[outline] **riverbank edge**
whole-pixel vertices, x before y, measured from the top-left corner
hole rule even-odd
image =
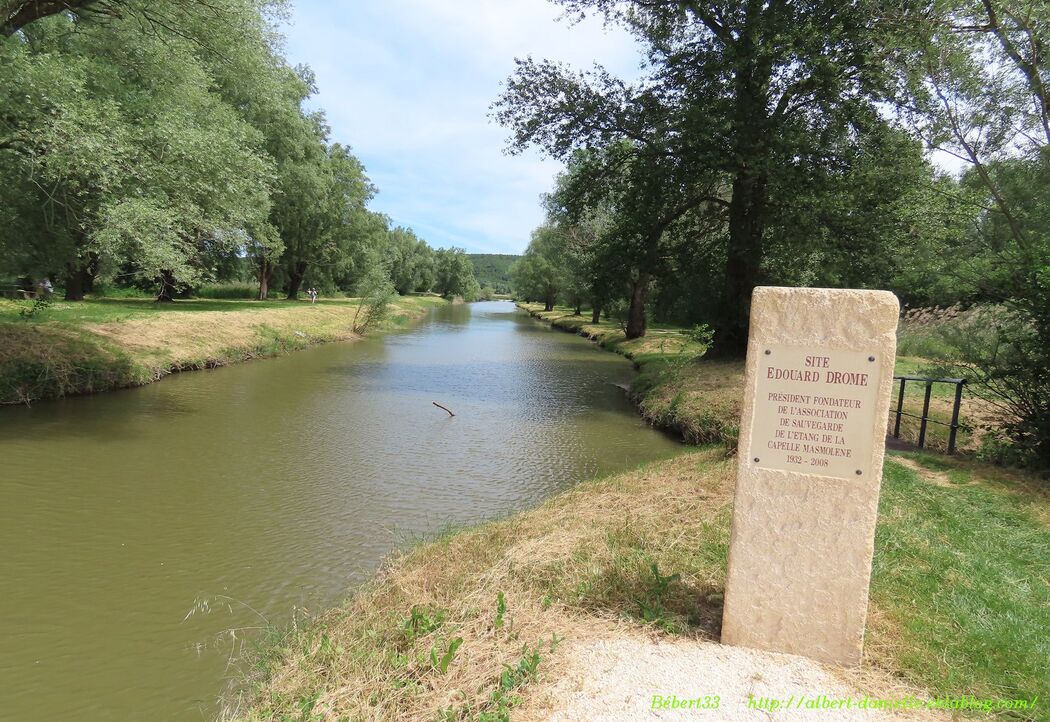
[[[630,360],[638,373],[627,390],[628,396],[646,422],[654,427],[678,435],[686,444],[697,445],[715,443],[723,446],[728,454],[735,452],[738,439],[744,376],[744,361],[713,361],[700,358],[705,349],[689,339],[683,329],[666,327],[643,339],[627,340],[623,330],[607,321],[592,324],[586,317],[558,309],[546,312],[542,304],[515,302],[515,306],[555,329],[575,334],[591,340],[600,348],[620,355]]]
[[[0,405],[18,405],[149,385],[173,374],[217,368],[261,358],[272,358],[326,343],[358,340],[364,336],[353,331],[354,305],[353,299],[316,304],[292,304],[278,308],[239,308],[229,311],[190,312],[187,305],[194,301],[179,301],[154,321],[145,317],[124,321],[79,324],[64,322],[0,322]],[[164,343],[178,344],[178,334],[201,335],[201,320],[222,320],[221,313],[239,317],[238,328],[198,354],[192,351],[170,358],[163,358],[164,349],[127,338],[135,334],[122,333],[121,325],[163,325],[156,333]],[[446,299],[430,296],[397,297],[382,322],[372,330],[380,333],[399,329],[423,319],[432,308],[449,303]],[[210,330],[222,335],[222,323]],[[290,314],[302,314],[300,319],[290,318]]]
[[[533,508],[472,527],[451,529],[395,552],[346,601],[271,632],[244,665],[248,675],[226,700],[224,722],[259,722],[289,719],[421,720],[468,721],[548,718],[563,702],[549,690],[572,669],[573,650],[600,640],[648,637],[654,645],[675,640],[698,644],[718,643],[736,463],[714,444],[606,477],[584,480]],[[1050,622],[1050,593],[1038,584],[1016,584],[1016,579],[1050,575],[1050,503],[1028,477],[960,459],[919,453],[895,453],[887,459],[880,507],[864,664],[857,670],[831,672],[872,698],[925,697],[1043,699],[1050,691],[1039,661],[1050,646],[1038,630]],[[654,690],[624,688],[624,695],[644,698]],[[1044,709],[1031,720],[1050,720]]]
[[[451,529],[394,552],[345,602],[298,619],[289,627],[271,632],[246,664],[252,671],[228,700],[222,720],[244,722],[285,719],[505,720],[511,712],[525,720],[544,719],[550,685],[570,672],[573,645],[642,633],[655,640],[717,641],[736,465],[722,444],[709,444],[632,470],[579,483],[536,507],[472,527]],[[880,511],[864,667],[846,680],[874,696],[897,697],[902,683],[909,694],[997,697],[1004,688],[1020,699],[1048,693],[1038,662],[1048,645],[1034,630],[1050,618],[1050,598],[1040,585],[1016,585],[1011,580],[1050,573],[1050,509],[1046,496],[1023,475],[954,457],[895,453],[887,460]],[[658,363],[651,342],[625,342],[644,373],[665,376],[664,390],[707,370],[688,349],[679,355],[690,362]],[[991,622],[981,611],[994,605],[997,610]],[[1003,545],[1015,551],[1007,558],[1000,552]],[[653,690],[624,690],[644,696]]]

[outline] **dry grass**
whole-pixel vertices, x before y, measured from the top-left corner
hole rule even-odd
[[[87,331],[108,339],[135,358],[151,363],[162,376],[167,368],[178,369],[214,365],[225,362],[240,352],[247,357],[254,355],[260,347],[267,348],[271,337],[276,344],[287,343],[290,336],[299,339],[302,345],[358,338],[354,331],[357,300],[349,299],[312,304],[303,303],[277,308],[218,311],[175,310],[159,315],[146,316],[108,323],[84,324]],[[422,315],[427,306],[412,298],[403,298],[392,303],[391,316],[401,318]]]
[[[714,446],[608,478],[583,483],[532,511],[472,529],[450,533],[393,559],[343,606],[288,632],[269,652],[269,664],[228,710],[227,720],[502,720],[524,700],[556,706],[550,691],[571,668],[572,651],[601,639],[648,636],[657,639],[716,640],[719,633],[735,464]],[[910,455],[904,463],[888,462],[880,512],[864,668],[841,675],[850,685],[884,698],[904,694],[1026,698],[1045,693],[1046,679],[1038,662],[1048,650],[1038,625],[1047,616],[1047,588],[1036,581],[1047,573],[1047,498],[1025,485],[1025,478],[1003,479],[999,470],[970,462],[963,467],[971,477],[922,480],[931,455]],[[443,674],[434,664],[457,638],[464,640]],[[507,602],[502,625],[497,624],[499,595]],[[980,511],[977,519],[965,517],[968,507]]]
[[[101,338],[87,337],[71,329],[59,327],[42,327],[33,325],[0,323],[0,403],[29,403],[43,396],[41,389],[52,390],[55,396],[73,392],[88,393],[137,383],[143,377],[132,363],[130,358],[117,347]]]
[[[172,372],[213,367],[303,348],[317,343],[353,339],[357,300],[329,300],[316,304],[231,301],[181,301],[175,304],[156,304],[146,300],[56,304],[39,318],[23,320],[14,313],[14,303],[0,315],[0,403],[18,403],[150,383]],[[423,315],[429,307],[446,302],[435,297],[407,297],[394,300],[384,326],[399,326]]]
[[[718,635],[727,533],[731,467],[716,450],[689,453],[631,473],[585,483],[534,510],[497,522],[443,537],[391,561],[378,577],[339,609],[289,634],[278,648],[272,675],[252,694],[233,705],[226,718],[249,720],[285,719],[308,710],[301,719],[486,719],[514,707],[522,690],[536,679],[558,676],[560,639],[587,639],[615,633],[624,620],[642,621],[643,607],[657,612],[645,623],[659,633],[677,632],[708,638]],[[464,640],[444,674],[433,666],[431,649],[439,659],[453,639]],[[442,624],[421,634],[412,633],[412,609],[433,619],[440,614]],[[663,576],[682,575],[659,592],[653,570]],[[499,594],[507,601],[502,627],[497,625]],[[535,674],[518,672],[535,652]]]
[[[263,313],[251,310],[233,311],[175,311],[163,315],[138,318],[123,321],[84,325],[87,331],[108,339],[127,352],[162,371],[166,368],[186,368],[213,360],[227,359],[231,349],[242,349],[248,354],[261,343],[261,337],[270,334],[276,338],[298,333],[306,340],[318,342],[350,339],[355,337],[352,330],[353,308],[341,305],[300,306],[278,309],[268,309]]]

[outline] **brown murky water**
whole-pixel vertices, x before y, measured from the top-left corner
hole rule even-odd
[[[679,444],[645,427],[615,384],[631,376],[629,363],[577,337],[548,329],[505,302],[442,307],[418,328],[354,343],[324,346],[279,358],[214,371],[179,375],[145,388],[0,411],[0,720],[198,720],[214,718],[217,699],[237,672],[229,658],[264,625],[285,623],[296,606],[314,609],[336,603],[394,547],[450,524],[482,520],[527,507],[580,480],[674,453]],[[430,402],[444,403],[458,414],[452,419]]]

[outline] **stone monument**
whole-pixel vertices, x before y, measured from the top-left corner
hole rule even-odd
[[[899,302],[892,293],[881,291],[759,287],[753,294],[734,506],[722,630],[723,643],[807,656],[822,661],[845,665],[858,664],[861,659],[895,355]]]

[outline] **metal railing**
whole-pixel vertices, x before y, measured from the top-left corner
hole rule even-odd
[[[925,448],[927,428],[929,423],[938,424],[949,427],[949,433],[947,453],[952,455],[956,449],[958,429],[963,426],[959,421],[960,410],[963,387],[967,383],[966,379],[956,378],[930,378],[902,375],[894,376],[894,380],[900,380],[896,410],[891,412],[895,417],[893,433],[894,438],[900,438],[901,419],[905,416],[921,420],[917,447]],[[953,409],[951,420],[949,424],[930,417],[929,410],[933,386],[936,382],[955,385]],[[921,382],[925,384],[923,407],[921,415],[917,415],[904,411],[905,388],[908,381]]]

